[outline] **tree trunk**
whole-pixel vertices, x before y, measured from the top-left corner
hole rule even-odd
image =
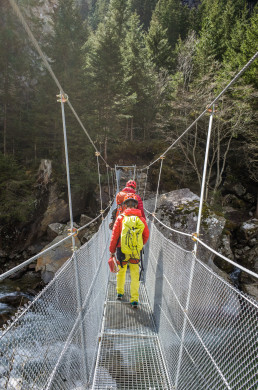
[[[131,129],[131,134],[130,141],[133,141],[133,116],[131,119],[131,128],[130,131]]]
[[[126,120],[126,132],[125,139],[128,140],[128,117]]]
[[[4,122],[3,139],[3,153],[5,157],[6,154],[6,142],[7,126],[7,105],[5,102],[4,107]]]
[[[107,162],[107,150],[108,138],[106,134],[104,144],[104,158]]]
[[[255,216],[254,214],[255,218],[257,218],[258,220],[258,189],[257,192],[257,200],[256,207]]]
[[[37,157],[37,144],[35,139],[34,142],[34,161],[36,165]]]

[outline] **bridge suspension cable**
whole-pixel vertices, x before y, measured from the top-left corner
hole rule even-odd
[[[41,58],[46,68],[49,72],[55,83],[60,91],[61,95],[64,96],[66,95],[63,88],[60,83],[55,74],[39,45],[31,30],[21,12],[20,9],[15,0],[8,0],[13,10],[16,14],[31,40],[31,41]],[[71,110],[81,127],[88,138],[93,147],[105,164],[109,166],[106,161],[100,153],[96,147],[93,141],[78,115],[71,103],[69,99],[68,98],[67,103]]]
[[[160,157],[164,157],[177,143],[195,124],[206,114],[208,109],[212,108],[215,104],[225,92],[229,89],[250,66],[257,58],[258,56],[258,50],[253,56],[241,69],[235,76],[226,86],[214,99],[211,103],[209,103],[205,109],[186,129],[159,157],[148,165],[148,166],[141,168],[141,170],[149,169],[150,167],[160,159]]]

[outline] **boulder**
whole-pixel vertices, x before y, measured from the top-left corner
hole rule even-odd
[[[232,194],[228,194],[223,198],[222,203],[223,206],[228,206],[234,209],[241,209],[246,208],[246,206],[245,202],[241,199],[239,199],[236,195]]]
[[[237,240],[235,244],[235,257],[240,264],[258,274],[258,219],[253,218],[242,223],[240,227],[237,232]],[[252,288],[252,292],[254,291],[256,285],[256,297],[258,297],[258,292],[257,279],[243,272],[240,277],[241,282],[245,285],[244,289],[248,290],[248,285],[251,281],[255,283]]]
[[[38,236],[40,236],[44,235],[47,230],[47,227],[51,224],[56,223],[56,221],[61,222],[63,222],[69,220],[69,209],[68,205],[64,200],[59,198],[58,190],[56,182],[50,186],[49,187],[49,192],[48,203],[39,226],[38,228],[39,232],[38,231]]]
[[[238,234],[238,239],[243,239],[247,241],[248,242],[253,239],[256,240],[258,240],[258,219],[253,218],[243,223],[240,228]]]
[[[42,186],[46,187],[49,183],[52,173],[52,160],[42,159],[41,162],[40,166],[39,166],[37,182],[38,186]]]
[[[231,249],[230,242],[230,236],[226,234],[225,233],[222,237],[220,245],[218,249],[218,252],[222,254],[228,258],[234,261],[234,255]],[[218,256],[215,256],[214,261],[215,265],[227,273],[231,273],[234,269],[234,266],[225,260]]]
[[[84,214],[82,214],[80,218],[80,220],[79,224],[81,227],[89,223],[90,221],[91,223],[92,218]]]
[[[158,219],[168,226],[181,232],[189,233],[191,234],[196,232],[199,207],[199,197],[187,188],[183,189],[177,190],[159,196],[157,204],[156,215]],[[202,218],[200,232],[201,240],[212,248],[216,250],[219,248],[222,234],[226,221],[224,217],[216,214],[209,208],[207,204],[203,204]],[[194,249],[194,242],[190,237],[175,233],[162,226],[157,222],[156,226],[161,230],[164,235],[172,240],[183,248],[190,251]],[[210,251],[199,244],[198,245],[197,257],[210,266],[214,270],[228,280],[228,276],[215,265],[213,261],[215,255]],[[146,208],[152,212],[155,204],[155,199],[146,201]]]
[[[233,193],[235,193],[238,197],[242,197],[246,192],[246,188],[240,183],[236,183],[231,189]]]
[[[64,230],[66,226],[65,224],[57,223],[53,223],[49,225],[48,224],[47,231],[47,237],[49,240],[53,240],[59,235],[63,234]]]
[[[64,242],[58,246],[39,257],[37,261],[36,271],[41,271],[41,276],[44,282],[47,283],[52,280],[55,274],[62,265],[71,257],[73,253],[72,248],[72,239],[69,239]],[[49,244],[42,250],[44,250],[57,243],[67,236],[65,233],[59,236],[58,236]],[[75,236],[75,244],[78,249],[81,246],[79,238]],[[67,226],[65,230],[69,229]]]

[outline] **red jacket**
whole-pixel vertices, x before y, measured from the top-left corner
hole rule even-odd
[[[136,192],[133,188],[129,187],[125,187],[122,191],[122,192],[131,193],[136,194],[138,200],[138,207],[137,207],[141,212],[142,217],[145,219],[146,219],[144,211],[143,204],[141,197],[137,194],[136,193]]]
[[[120,237],[122,230],[122,222],[124,217],[123,215],[119,215],[115,222],[112,232],[111,240],[109,249],[111,253],[115,253],[116,247],[120,247],[121,246],[120,241]],[[149,230],[145,218],[143,218],[140,210],[136,209],[127,209],[123,211],[124,216],[125,215],[132,215],[140,217],[141,221],[144,223],[145,227],[142,234],[143,242],[144,246],[148,240],[149,236]]]

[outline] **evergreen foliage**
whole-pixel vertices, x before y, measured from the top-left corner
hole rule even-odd
[[[31,218],[34,208],[34,202],[35,200],[32,188],[32,178],[25,172],[24,168],[20,167],[12,156],[5,156],[0,152],[0,224],[4,224],[10,221],[14,224],[21,222],[25,222]]]
[[[153,154],[149,149],[161,144],[166,148],[225,86],[256,52],[258,39],[258,5],[251,7],[248,2],[241,0],[203,0],[193,7],[180,0],[152,0],[148,1],[96,0],[78,2],[74,0],[60,0],[49,16],[51,23],[42,21],[37,10],[45,5],[43,1],[23,0],[19,5],[60,82],[99,150],[110,164],[122,160],[134,163],[133,151],[137,151],[136,161],[149,162]],[[20,168],[20,164],[33,171],[43,157],[51,159],[61,188],[65,190],[65,163],[60,105],[56,101],[56,96],[59,92],[28,40],[26,34],[16,16],[12,13],[8,0],[0,2],[0,142],[2,170],[7,161],[11,168],[11,185],[7,176],[2,176],[3,203],[13,199],[13,188],[21,184],[15,175],[19,171],[22,184],[17,193],[27,193],[27,177]],[[221,176],[237,152],[243,156],[240,168],[248,172],[248,179],[254,184],[257,180],[257,143],[255,99],[257,91],[257,60],[219,103],[219,112],[215,119],[211,161],[209,161],[211,181],[209,191],[217,191],[222,184]],[[72,186],[74,191],[80,191],[82,187],[93,192],[97,184],[97,173],[95,151],[67,106],[65,106]],[[200,180],[200,170],[208,119],[204,119],[181,142],[177,151],[177,161],[180,172],[180,183]],[[106,171],[106,166],[101,166],[102,173]],[[9,213],[4,211],[5,219]],[[17,219],[24,219],[21,214]]]

